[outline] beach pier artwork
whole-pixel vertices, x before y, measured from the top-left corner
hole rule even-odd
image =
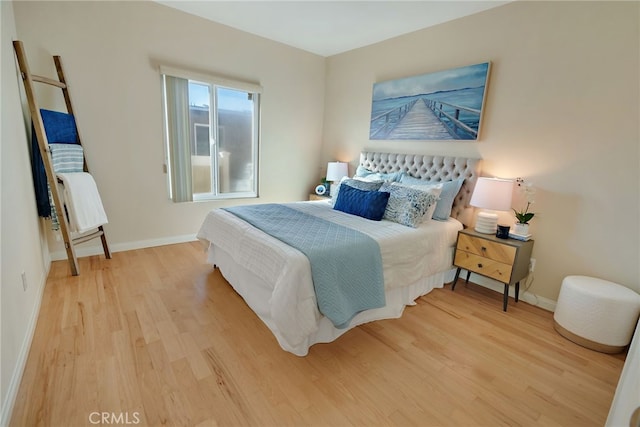
[[[490,62],[378,83],[373,85],[372,109],[370,127],[370,139],[375,140],[478,140],[490,67]]]

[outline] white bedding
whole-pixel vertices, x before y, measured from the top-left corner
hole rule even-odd
[[[447,221],[427,221],[416,229],[385,220],[376,222],[334,210],[327,201],[290,203],[286,206],[359,230],[374,238],[380,246],[383,264],[387,306],[381,309],[369,310],[356,316],[347,329],[337,329],[318,311],[308,259],[299,251],[266,234],[226,211],[217,208],[208,214],[197,236],[208,246],[208,262],[218,266],[225,277],[248,304],[273,332],[282,348],[302,357],[314,343],[331,341],[353,327],[371,320],[400,316],[404,307],[435,287],[442,287],[446,272],[451,271],[453,249],[458,231],[463,225],[452,217]]]

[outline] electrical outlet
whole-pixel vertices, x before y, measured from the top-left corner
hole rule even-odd
[[[26,291],[27,289],[27,280],[26,273],[23,271],[21,274],[23,290]]]
[[[536,264],[536,259],[532,258],[530,259],[529,270],[530,272],[534,272]]]

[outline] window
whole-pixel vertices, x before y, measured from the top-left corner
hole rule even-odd
[[[259,102],[260,86],[228,80],[161,66],[163,93],[167,172],[170,198],[175,202],[234,198],[257,197],[259,129]]]

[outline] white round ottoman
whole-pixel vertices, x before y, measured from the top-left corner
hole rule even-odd
[[[554,327],[559,334],[579,345],[604,353],[617,353],[623,351],[630,341],[640,314],[640,295],[627,287],[605,280],[584,276],[568,276],[563,280],[554,315]]]

